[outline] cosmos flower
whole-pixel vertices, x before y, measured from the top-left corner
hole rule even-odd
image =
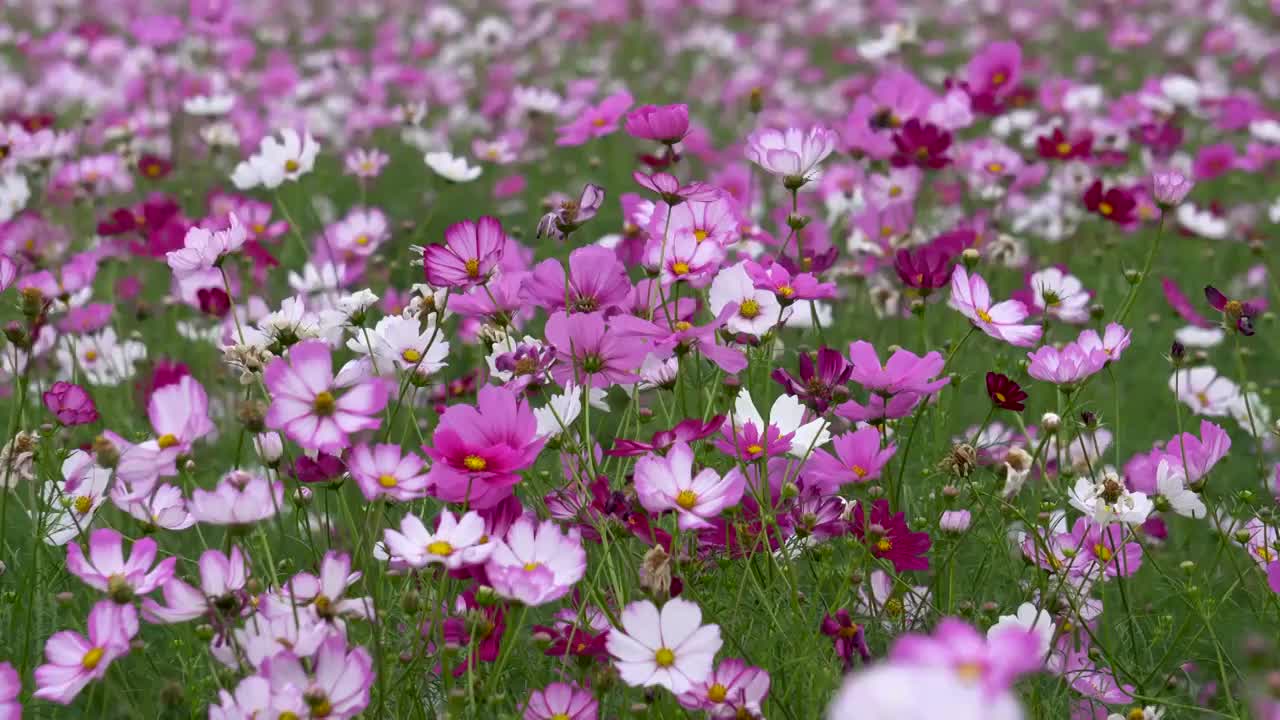
[[[103,600],[94,605],[88,616],[88,636],[67,629],[51,636],[45,644],[46,663],[36,668],[34,674],[36,686],[33,697],[68,706],[90,682],[102,679],[113,662],[129,652],[131,640],[138,631],[137,615],[132,605]]]
[[[425,250],[423,257],[426,280],[431,286],[464,289],[486,283],[501,262],[508,240],[498,219],[486,216],[476,220],[465,220],[450,226],[445,232],[445,243],[428,246]]]
[[[759,337],[786,317],[774,293],[757,288],[741,262],[723,269],[716,275],[710,286],[710,311],[718,317],[731,302],[737,305],[737,311],[728,318],[725,324],[730,331]]]
[[[649,600],[632,602],[622,609],[621,628],[614,628],[609,632],[607,646],[623,683],[635,687],[661,686],[678,695],[689,691],[698,683],[704,682],[712,673],[714,656],[722,644],[719,625],[702,625],[702,612],[696,604],[680,598],[671,598],[660,610]]]
[[[831,443],[835,453],[822,449],[815,450],[805,466],[805,476],[818,482],[817,488],[826,492],[835,492],[844,484],[869,482],[878,478],[882,469],[892,457],[897,449],[895,444],[889,443],[882,445],[880,431],[873,427],[864,427],[855,431],[835,436]]]
[[[635,382],[636,372],[648,351],[647,343],[637,341],[633,337],[624,337],[622,332],[610,326],[602,312],[576,313],[569,315],[563,312],[551,314],[546,324],[545,333],[548,342],[554,347],[561,362],[552,367],[552,375],[560,385],[579,384],[591,387],[606,388],[615,384]]]
[[[584,108],[572,122],[559,128],[556,144],[560,146],[575,146],[584,144],[593,139],[603,137],[616,131],[619,121],[634,102],[633,96],[624,91],[606,97],[597,105]]]
[[[1113,471],[1103,471],[1097,480],[1087,477],[1078,478],[1069,495],[1070,504],[1092,519],[1099,525],[1104,527],[1113,522],[1119,522],[1130,525],[1135,525],[1143,523],[1153,510],[1153,502],[1143,493],[1129,491]]]
[[[454,183],[466,183],[476,180],[482,173],[482,167],[469,165],[465,157],[455,156],[446,151],[427,152],[424,157],[424,162],[435,173],[447,181]]]
[[[995,407],[1021,413],[1025,408],[1024,403],[1028,396],[1017,383],[1005,375],[989,371],[986,375],[986,385],[988,394]]]
[[[402,502],[425,497],[429,486],[423,459],[411,452],[403,452],[399,445],[387,444],[368,445],[360,444],[352,450],[347,461],[347,467],[365,499],[371,502],[381,497],[386,497]]]
[[[237,189],[246,190],[261,186],[267,189],[274,189],[287,181],[294,181],[311,171],[321,148],[308,131],[300,135],[294,128],[285,128],[280,131],[280,140],[270,134],[262,138],[258,151],[246,161],[239,163],[230,178]]]
[[[636,108],[628,113],[624,122],[624,130],[633,137],[655,141],[668,145],[673,145],[686,137],[689,132],[689,110],[686,104],[676,104],[663,106],[645,105]]]
[[[813,126],[807,129],[793,128],[782,130],[768,128],[755,131],[747,139],[746,155],[749,160],[768,172],[783,179],[785,184],[798,189],[816,176],[817,166],[834,151],[838,140],[838,134],[822,126]]]
[[[685,708],[704,711],[712,718],[738,718],[743,712],[749,717],[762,714],[762,706],[770,687],[770,677],[768,672],[736,658],[726,658],[718,664],[706,681],[696,684],[690,691],[678,696],[678,700]]]
[[[977,274],[970,276],[963,267],[957,266],[952,276],[951,285],[952,292],[949,304],[970,320],[977,328],[992,337],[1018,347],[1032,347],[1039,341],[1042,331],[1041,326],[1020,324],[1028,315],[1025,305],[1016,300],[1007,300],[993,305],[989,289],[985,280]]]
[[[153,538],[142,538],[134,542],[128,560],[123,558],[123,537],[117,531],[107,528],[99,528],[89,535],[89,553],[87,558],[78,544],[69,544],[66,562],[67,570],[98,591],[106,593],[117,603],[127,603],[137,596],[149,594],[173,577],[177,557],[165,558],[151,568],[156,556],[157,544]]]
[[[402,518],[399,531],[387,529],[383,533],[387,550],[395,557],[413,567],[420,568],[432,563],[440,563],[453,570],[466,566],[484,564],[496,547],[496,543],[486,541],[484,521],[476,511],[469,511],[459,518],[445,510],[437,519],[437,525],[434,531],[429,531],[417,517],[411,514]]]
[[[1134,213],[1137,203],[1132,193],[1120,187],[1113,187],[1104,191],[1102,180],[1096,180],[1088,188],[1083,197],[1083,203],[1088,210],[1112,222],[1123,225],[1135,221]]]
[[[666,457],[647,455],[637,461],[635,469],[635,486],[637,496],[646,510],[657,513],[673,509],[677,514],[679,527],[683,530],[701,529],[711,527],[709,520],[741,501],[746,481],[737,468],[732,468],[722,476],[712,468],[705,468],[695,475],[693,471],[694,458],[693,451],[684,442],[677,442],[668,451]]]
[[[476,405],[459,404],[449,407],[441,416],[430,443],[422,449],[433,461],[428,477],[431,495],[450,502],[468,502],[473,507],[482,509],[491,507],[510,495],[514,485],[520,481],[519,471],[533,464],[546,439],[537,437],[537,423],[528,403],[517,398],[510,389],[488,385],[479,391]]]
[[[534,690],[525,704],[523,720],[598,720],[598,702],[590,691],[574,684],[558,682]]]
[[[537,606],[552,602],[566,595],[585,574],[588,558],[582,545],[580,533],[572,528],[566,536],[553,520],[546,520],[535,526],[529,519],[521,518],[509,528],[503,540],[499,541],[485,564],[485,570],[490,584],[499,596],[515,600],[529,606]]]
[[[280,481],[272,482],[263,477],[239,470],[225,474],[212,491],[199,488],[193,489],[190,509],[193,517],[199,522],[216,525],[247,526],[274,516],[283,504],[284,487]]]
[[[387,403],[391,388],[382,378],[368,378],[338,395],[332,370],[332,358],[329,346],[321,341],[306,341],[293,346],[287,358],[275,358],[264,371],[264,384],[273,397],[265,420],[266,428],[281,431],[304,448],[329,452],[336,452],[347,447],[348,434],[379,427],[382,421],[378,415]]]
[[[67,426],[73,426],[97,422],[99,415],[93,400],[86,389],[81,386],[57,380],[42,396],[43,403],[59,422]]]

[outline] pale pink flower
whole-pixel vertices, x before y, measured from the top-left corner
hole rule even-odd
[[[127,562],[123,553],[123,536],[113,529],[101,528],[90,533],[88,559],[78,544],[68,543],[66,564],[67,570],[91,587],[107,594],[116,602],[127,603],[135,596],[148,594],[167,581],[173,576],[177,558],[172,557],[162,560],[151,569],[157,553],[157,542],[152,538],[143,538],[134,542]]]
[[[384,530],[384,539],[389,552],[412,567],[420,568],[432,563],[440,563],[453,570],[466,566],[482,564],[487,560],[497,544],[486,541],[484,520],[476,511],[469,511],[459,519],[447,511],[443,511],[438,518],[438,527],[431,533],[415,515],[407,515],[402,519],[399,532],[389,529]]]
[[[485,567],[490,584],[499,595],[532,606],[545,604],[565,596],[585,574],[587,558],[578,529],[571,529],[568,535],[564,535],[553,520],[545,520],[536,526],[526,518],[521,518],[510,527],[504,539],[496,543]]]
[[[970,320],[980,330],[992,337],[1015,346],[1032,347],[1040,338],[1043,329],[1038,325],[1020,324],[1029,314],[1021,301],[1010,299],[993,305],[989,287],[983,278],[976,274],[970,276],[962,266],[957,266],[952,274],[951,285],[952,292],[949,304]]]
[[[35,669],[34,675],[36,686],[34,697],[65,705],[70,704],[89,682],[103,678],[111,663],[129,651],[130,642],[138,629],[137,614],[132,605],[103,600],[95,604],[88,617],[88,637],[73,631],[61,631],[51,636],[45,644],[46,663]]]
[[[348,434],[380,427],[381,419],[378,415],[387,403],[391,388],[385,379],[374,377],[365,379],[338,396],[333,374],[331,353],[328,345],[321,341],[305,341],[290,348],[289,359],[277,358],[268,365],[264,373],[264,382],[273,397],[265,421],[269,429],[280,430],[304,448],[331,453],[339,452],[348,446]]]
[[[735,466],[722,476],[711,468],[705,468],[694,476],[693,469],[694,453],[686,443],[678,442],[671,447],[666,457],[651,454],[639,459],[635,469],[635,489],[642,505],[650,512],[677,511],[679,529],[686,530],[711,527],[709,520],[740,501],[745,487],[745,479]]]
[[[402,502],[425,497],[429,483],[424,460],[413,452],[404,453],[398,444],[380,444],[374,445],[362,444],[355,447],[347,461],[347,467],[366,500],[371,502],[381,497],[387,497]]]
[[[622,629],[612,628],[605,643],[623,682],[632,687],[661,686],[676,694],[688,692],[698,683],[704,682],[711,674],[715,655],[722,645],[719,625],[702,625],[702,614],[697,604],[680,598],[672,598],[660,610],[649,600],[629,603],[621,613]]]

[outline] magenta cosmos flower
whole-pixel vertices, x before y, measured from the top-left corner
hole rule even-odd
[[[695,685],[693,689],[676,698],[685,708],[705,711],[710,718],[762,717],[761,706],[769,691],[770,677],[766,671],[735,658],[727,658],[718,665],[707,680]]]
[[[552,367],[553,378],[562,385],[573,384],[604,388],[614,384],[634,382],[637,378],[636,371],[642,363],[649,350],[648,344],[610,328],[601,312],[567,314],[558,312],[549,317],[545,327],[546,340],[554,347],[561,362]]]
[[[383,379],[375,377],[367,378],[337,396],[330,349],[324,341],[313,340],[296,344],[289,350],[289,359],[275,358],[264,371],[264,381],[273,398],[265,420],[267,428],[280,430],[304,448],[337,454],[348,446],[348,434],[377,428],[382,422],[378,416],[387,403],[391,385]]]
[[[432,244],[425,249],[423,255],[425,278],[432,287],[466,289],[486,283],[501,263],[508,238],[496,218],[486,216],[476,220],[465,220],[450,226],[445,232],[445,244]]]
[[[624,124],[625,131],[630,135],[637,138],[651,140],[672,146],[689,134],[689,114],[688,105],[682,104],[660,106],[648,105],[640,106],[627,114]]]
[[[693,475],[694,454],[687,444],[679,442],[672,446],[665,458],[654,455],[647,455],[638,461],[635,468],[635,489],[642,505],[650,512],[677,511],[679,528],[685,530],[712,527],[709,519],[718,516],[727,508],[737,505],[741,499],[745,486],[745,479],[736,467],[730,470],[722,477],[714,469],[706,468]]]
[[[97,603],[88,616],[88,637],[73,631],[61,631],[51,636],[45,646],[46,663],[36,668],[34,675],[36,686],[34,697],[65,705],[70,704],[89,682],[103,678],[111,663],[128,652],[131,640],[138,630],[138,622],[136,612],[132,605],[123,605],[104,600]]]
[[[590,691],[573,684],[558,682],[532,692],[526,704],[522,720],[598,720],[598,702]]]
[[[903,512],[893,513],[887,500],[879,499],[872,503],[868,518],[865,513],[864,503],[860,502],[855,505],[851,530],[855,536],[866,544],[874,557],[886,559],[893,563],[895,571],[899,573],[910,570],[928,570],[929,562],[925,555],[932,544],[928,533],[910,531]]]
[[[156,558],[157,544],[153,538],[141,538],[134,543],[128,560],[124,560],[123,537],[117,531],[101,527],[90,534],[88,559],[78,544],[68,543],[67,570],[78,577],[89,586],[106,593],[116,602],[127,603],[135,596],[148,594],[169,580],[173,576],[177,558],[172,557],[162,560],[152,569],[152,564]]]
[[[755,131],[747,139],[746,155],[748,159],[773,175],[781,177],[788,186],[798,188],[813,179],[818,165],[836,148],[839,138],[836,132],[820,126],[813,126],[808,129],[790,128],[783,130],[769,128]]]
[[[896,452],[896,445],[890,443],[882,448],[880,432],[875,427],[865,427],[836,437],[831,441],[835,455],[823,449],[814,450],[812,456],[805,467],[805,476],[818,481],[818,486],[823,492],[834,493],[844,484],[867,482],[878,478],[883,468]]]
[[[612,250],[596,245],[575,249],[570,255],[568,277],[560,260],[550,259],[541,262],[523,279],[520,298],[551,311],[564,310],[567,304],[573,312],[590,312],[611,310],[620,307],[629,299],[632,288],[626,274],[626,269]]]
[[[371,502],[380,497],[385,497],[402,502],[425,497],[429,483],[423,459],[412,452],[404,453],[398,444],[380,444],[374,445],[362,444],[353,449],[347,461],[347,467],[365,499]]]
[[[0,664],[0,720],[20,720],[22,707],[18,700],[21,690],[21,679],[11,663],[4,662]]]
[[[951,286],[952,292],[949,304],[970,320],[977,328],[992,337],[1015,346],[1026,347],[1034,346],[1041,338],[1042,328],[1038,325],[1020,324],[1029,314],[1022,302],[1010,299],[993,305],[989,288],[985,280],[975,273],[971,277],[963,267],[957,266],[952,276]]]
[[[935,393],[950,382],[950,377],[935,379],[944,366],[945,361],[941,354],[935,351],[921,357],[903,348],[897,349],[882,368],[875,347],[867,341],[860,340],[850,344],[849,355],[852,365],[850,379],[869,390],[890,395],[904,393],[927,394]]]
[[[510,527],[504,539],[497,543],[485,566],[489,583],[499,596],[531,606],[537,606],[552,602],[566,595],[585,574],[587,558],[578,529],[571,529],[567,537],[553,520],[545,520],[536,526],[528,518],[521,518]]]
[[[44,392],[42,398],[46,408],[65,426],[74,426],[96,422],[99,417],[94,401],[87,391],[80,385],[59,381],[53,384],[48,391]]]
[[[434,462],[428,475],[432,495],[447,502],[469,502],[471,506],[481,509],[491,507],[510,495],[513,487],[520,479],[519,472],[533,463],[546,440],[537,438],[537,422],[528,404],[518,399],[515,393],[505,387],[487,386],[479,391],[476,406],[456,405],[449,407],[442,415],[429,446],[422,449]]]
[[[555,143],[560,146],[575,146],[584,144],[592,139],[609,135],[617,129],[618,122],[634,101],[632,96],[624,91],[607,97],[597,105],[588,107],[581,111],[574,121],[558,129],[559,136]]]

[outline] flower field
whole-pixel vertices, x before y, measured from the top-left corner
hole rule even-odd
[[[0,22],[0,718],[585,720],[704,718],[723,720],[1164,720],[1280,717],[1280,426],[1277,405],[1280,199],[1280,2],[929,0],[468,0],[9,0]]]

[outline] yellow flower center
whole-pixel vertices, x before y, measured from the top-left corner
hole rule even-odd
[[[1127,717],[1128,720],[1144,720],[1146,716],[1145,711],[1140,707],[1134,707],[1128,712]]]
[[[167,449],[174,446],[179,442],[176,436],[172,434],[166,433],[157,438],[157,445],[162,449]]]
[[[88,349],[84,354],[84,360],[87,362],[93,362],[97,360],[99,356],[98,352],[92,349]]]
[[[285,171],[290,173],[295,172],[300,169],[300,165],[296,160],[292,159],[288,159],[284,164]]]
[[[698,498],[696,494],[690,490],[686,489],[679,492],[675,499],[676,504],[681,508],[685,510],[690,510],[696,505]]]
[[[903,189],[899,186],[895,185],[889,186],[888,193],[889,197],[898,197],[903,193]]]
[[[1113,206],[1109,203],[1105,202],[1101,202],[1098,207],[1101,214],[1105,216],[1110,216],[1114,211]]]
[[[317,394],[313,402],[313,407],[314,411],[317,415],[324,416],[332,415],[336,407],[336,401],[334,395],[327,391],[323,391]]]
[[[746,449],[748,454],[753,455],[757,455],[763,453],[764,447],[758,443],[754,443],[748,445]]]
[[[100,663],[104,655],[104,649],[100,647],[92,647],[83,657],[81,663],[82,668],[91,671],[95,669]]]
[[[475,258],[472,258],[465,261],[465,267],[467,275],[472,278],[479,278],[479,260]]]
[[[1208,406],[1210,403],[1209,399],[1207,395],[1203,390],[1194,394],[1199,403],[1203,405]]]
[[[673,651],[665,647],[662,647],[657,650],[655,654],[655,661],[658,667],[663,668],[671,667],[675,661],[675,655]]]
[[[707,699],[714,703],[723,703],[727,696],[728,690],[724,685],[719,683],[715,683],[707,690]]]
[[[401,354],[402,358],[407,362],[416,363],[422,359],[422,354],[415,349],[406,349]]]
[[[436,540],[427,545],[426,550],[429,554],[444,557],[448,557],[454,552],[454,548],[449,542],[441,540]]]
[[[883,237],[891,237],[894,233],[894,228],[891,226],[886,224],[881,227],[880,232]]]
[[[976,309],[976,313],[981,320],[985,322],[992,322],[992,318],[989,313],[985,310],[981,309]]]
[[[1268,548],[1264,546],[1259,546],[1255,551],[1259,558],[1265,561],[1270,562],[1276,559],[1276,554]]]
[[[1008,79],[1004,72],[997,72],[991,76],[991,84],[998,86],[1004,83]]]
[[[695,238],[696,242],[700,243],[705,240],[708,236],[708,232],[703,229],[695,229],[693,234]]]
[[[994,394],[996,401],[1002,403],[1007,402],[1006,396],[1002,393],[997,391]]]
[[[468,455],[463,459],[463,464],[468,470],[475,471],[482,471],[486,469],[487,465],[487,461],[482,457],[475,455]]]
[[[299,716],[291,711],[286,711],[278,714],[277,720],[300,720]]]
[[[982,674],[982,668],[977,662],[966,662],[956,666],[956,673],[961,679],[967,682],[972,682],[977,680]]]
[[[262,223],[254,223],[251,227],[252,231],[256,234],[261,234],[265,232],[267,227]]]
[[[680,261],[682,262],[675,262],[672,267],[672,272],[676,275],[682,275],[686,274],[690,271],[690,267],[687,263]]]
[[[990,162],[985,166],[988,171],[994,174],[998,174],[1004,172],[1004,167],[1002,163],[992,161],[994,162]]]
[[[532,572],[538,569],[542,565],[537,562],[528,562],[523,565],[524,571],[528,572]]]
[[[759,302],[754,299],[746,299],[739,305],[739,316],[749,319],[753,319],[759,316],[761,312]]]
[[[689,330],[692,326],[691,322],[685,321],[678,321],[673,325],[676,330],[681,332]]]
[[[887,538],[883,538],[875,543],[875,548],[880,552],[887,552],[892,549],[893,546],[891,541]]]
[[[161,170],[160,166],[158,164],[150,163],[145,166],[144,170],[145,174],[151,177],[155,177],[159,175]]]
[[[356,237],[354,241],[357,245],[361,246],[365,246],[369,244],[370,238],[365,234],[361,234]]]
[[[377,480],[379,485],[385,488],[393,488],[397,486],[398,482],[397,478],[395,476],[388,474],[382,474]]]
[[[1072,147],[1068,142],[1062,142],[1057,145],[1056,149],[1059,155],[1066,156],[1071,153]]]
[[[598,117],[592,120],[592,125],[596,127],[602,127],[606,125],[606,121],[603,117]]]
[[[1108,562],[1113,558],[1113,554],[1111,550],[1102,544],[1100,543],[1094,545],[1094,553],[1104,563]]]
[[[73,503],[74,510],[80,515],[86,515],[91,510],[93,501],[90,496],[78,496]]]
[[[791,298],[795,293],[795,289],[789,285],[783,285],[776,289],[776,294],[784,298]]]
[[[551,716],[550,720],[572,720],[567,714],[563,713],[557,713]]]

